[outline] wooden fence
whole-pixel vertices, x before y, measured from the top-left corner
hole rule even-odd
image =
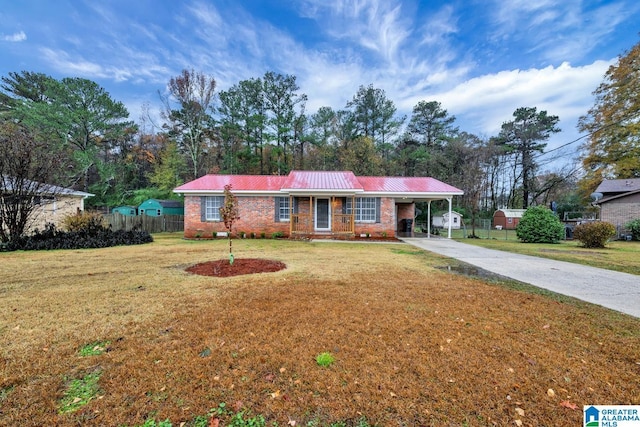
[[[184,215],[173,215],[151,216],[144,215],[138,216],[128,216],[117,213],[103,215],[105,221],[110,225],[113,230],[124,230],[128,231],[134,229],[146,231],[150,233],[167,232],[182,232],[184,229]]]

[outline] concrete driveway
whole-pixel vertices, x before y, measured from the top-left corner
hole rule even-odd
[[[462,261],[488,271],[561,294],[599,305],[640,318],[640,276],[565,262],[483,248],[444,238],[403,238],[401,240],[416,247]]]

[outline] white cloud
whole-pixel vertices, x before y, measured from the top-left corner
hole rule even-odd
[[[20,31],[10,35],[5,35],[1,36],[2,41],[15,42],[21,42],[26,40],[27,38],[26,34],[24,31]]]
[[[520,48],[528,53],[549,63],[557,63],[561,61],[580,61],[608,41],[607,36],[614,32],[617,27],[628,20],[628,16],[637,12],[640,8],[638,3],[629,4],[625,1],[611,1],[599,6],[587,7],[582,0],[567,0],[560,2],[553,0],[515,0],[507,2],[495,0],[494,6],[488,10],[495,11],[490,19],[493,24],[492,41],[501,44],[515,42],[520,44]]]
[[[302,15],[312,18],[319,22],[319,26],[331,37],[337,40],[353,41],[359,46],[376,53],[384,60],[390,61],[397,57],[399,50],[411,33],[407,30],[412,26],[411,18],[403,8],[401,2],[394,0],[344,0],[333,2],[327,2],[323,0],[305,0],[300,7]]]
[[[550,146],[577,137],[576,125],[579,117],[585,114],[593,104],[592,93],[602,81],[606,70],[615,60],[606,61],[596,61],[585,66],[575,67],[566,62],[557,67],[550,66],[542,69],[512,70],[472,78],[447,91],[428,94],[421,94],[403,99],[401,104],[404,110],[424,99],[439,101],[448,112],[458,118],[462,130],[486,136],[496,135],[503,123],[512,119],[513,112],[520,107],[536,107],[560,118],[559,124],[563,131]]]
[[[80,55],[73,56],[65,51],[46,48],[41,48],[40,51],[44,59],[55,69],[60,73],[70,77],[81,77],[91,79],[111,79],[117,82],[121,82],[140,79],[154,81],[164,81],[157,77],[168,74],[168,70],[165,66],[156,65],[153,58],[148,58],[144,53],[128,51],[126,58],[133,62],[123,65],[110,65],[106,67],[100,64],[99,62],[86,59]]]

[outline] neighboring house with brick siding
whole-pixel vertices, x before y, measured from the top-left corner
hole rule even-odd
[[[640,177],[633,179],[625,179],[605,180],[596,188],[596,193],[602,194],[602,198],[592,203],[600,208],[600,220],[611,223],[617,227],[620,231],[624,230],[625,224],[635,219],[640,219]]]
[[[463,191],[433,178],[425,177],[358,177],[348,171],[293,171],[286,176],[246,175],[207,175],[176,188],[174,192],[184,195],[185,220],[184,225],[185,238],[211,237],[213,232],[226,232],[219,210],[224,204],[224,187],[229,184],[238,201],[239,218],[234,224],[234,232],[240,232],[271,235],[278,232],[290,237],[327,235],[347,237],[365,235],[394,237],[407,219],[413,220],[415,216],[415,203],[448,200],[450,212],[452,197],[463,195]]]

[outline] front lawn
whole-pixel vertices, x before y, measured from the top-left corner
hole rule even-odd
[[[451,260],[403,244],[317,243],[280,240],[243,239],[234,241],[235,258],[266,258],[284,262],[288,268],[279,272],[221,278],[192,275],[184,270],[193,264],[228,257],[227,241],[184,241],[180,235],[157,235],[149,245],[84,250],[0,253],[0,425],[121,426],[157,425],[190,426],[224,425],[283,426],[426,426],[581,425],[583,404],[640,404],[640,320],[562,296],[557,298],[514,288],[511,283],[490,282],[446,272]]]

